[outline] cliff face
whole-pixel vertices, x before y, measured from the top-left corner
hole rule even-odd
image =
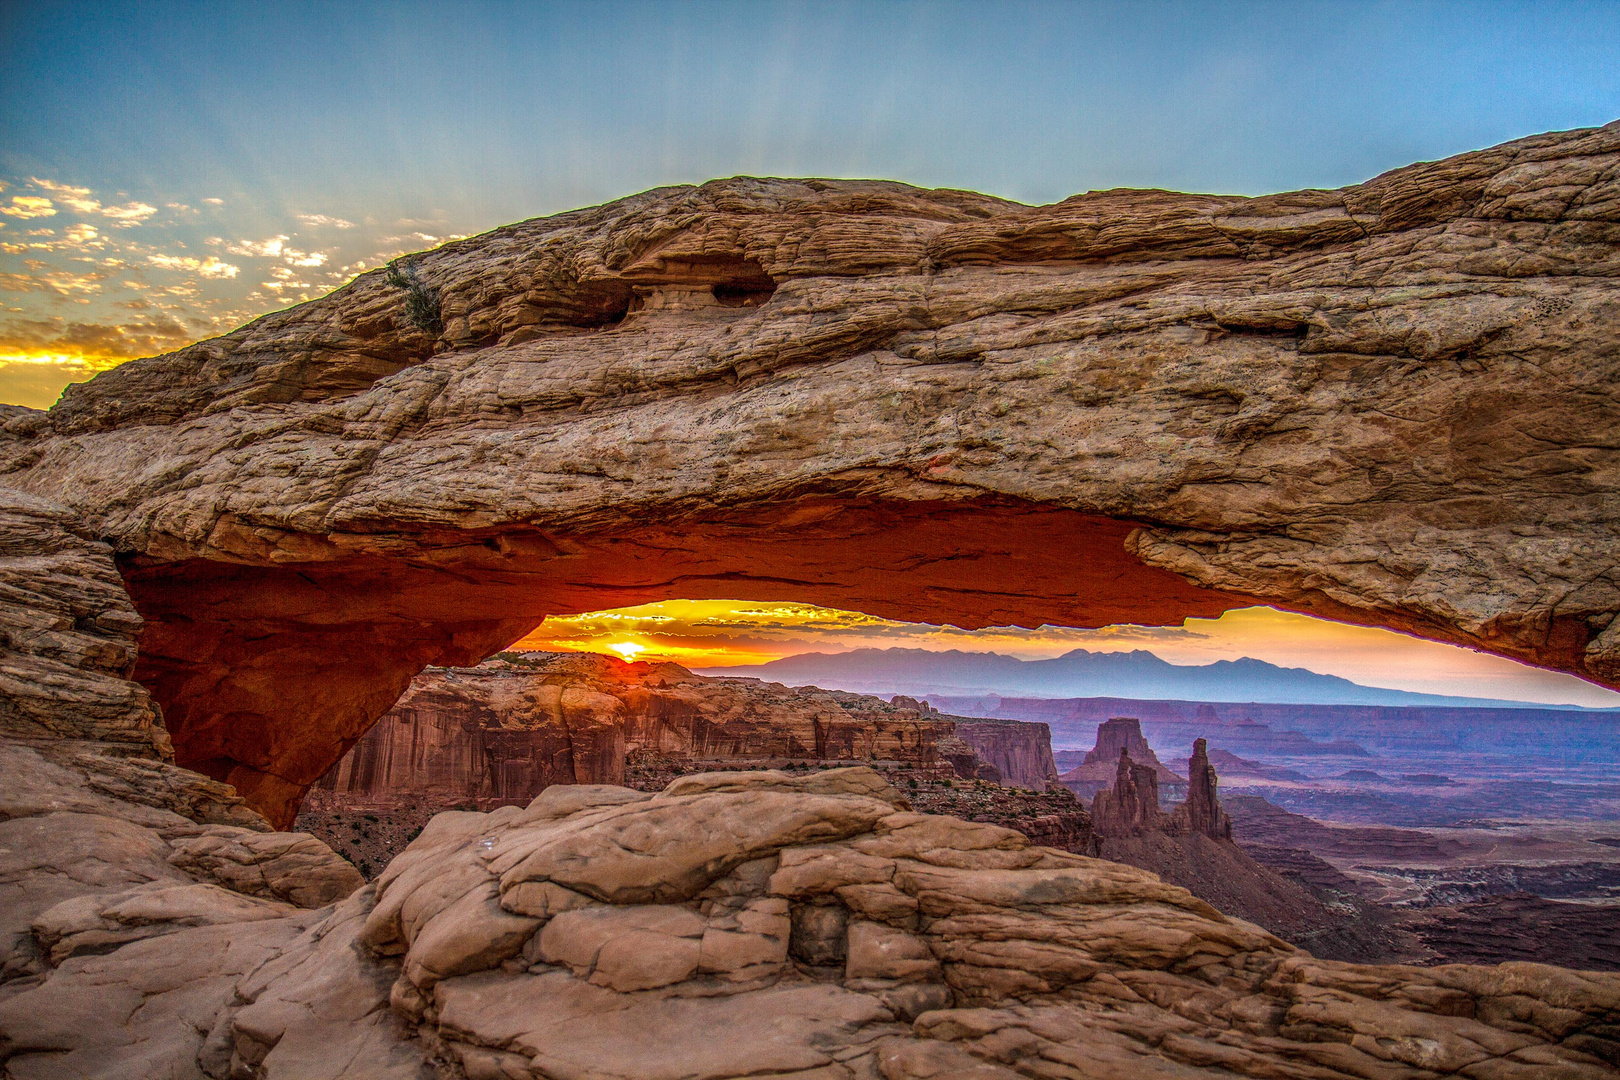
[[[699,677],[674,664],[626,663],[612,657],[572,652],[492,660],[471,669],[430,669],[420,674],[400,700],[319,783],[319,789],[349,796],[390,798],[420,795],[443,801],[527,802],[551,784],[625,783],[630,773],[659,772],[670,777],[699,768],[859,762],[906,767],[921,775],[1002,781],[1001,762],[1020,784],[1040,791],[1054,771],[1046,725],[1000,722],[977,727],[923,708],[920,702],[783,686],[752,680]]]
[[[1029,722],[955,719],[955,732],[979,757],[997,769],[1001,782],[1040,791],[1061,785],[1051,747],[1050,730],[1046,724]]]
[[[381,267],[332,294],[175,353],[127,364],[71,388],[50,413],[19,412],[0,423],[0,478],[69,506],[114,547],[146,627],[136,674],[163,708],[179,761],[232,784],[278,821],[428,664],[474,664],[552,615],[676,597],[808,601],[898,618],[963,626],[1165,624],[1257,602],[1454,641],[1620,686],[1620,593],[1605,555],[1620,546],[1618,447],[1592,434],[1618,431],[1620,126],[1537,137],[1392,172],[1349,189],[1243,197],[1100,191],[1041,208],[890,183],[736,179],[657,191],[456,242],[414,258],[413,274],[442,311],[442,333],[420,330]]]

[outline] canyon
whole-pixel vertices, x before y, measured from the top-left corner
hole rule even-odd
[[[1620,977],[1520,962],[1488,967],[1373,967],[1318,959],[1148,872],[1032,843],[1017,830],[910,810],[910,799],[870,768],[734,771],[681,776],[656,793],[598,784],[551,784],[527,805],[437,814],[371,884],[314,836],[274,832],[225,785],[175,766],[149,694],[130,678],[141,621],[120,586],[111,550],[61,506],[0,488],[0,671],[10,680],[0,731],[6,778],[0,819],[0,1065],[9,1077],[379,1078],[608,1076],[625,1079],[786,1074],[819,1080],[919,1080],[934,1076],[1290,1077],[1441,1076],[1605,1077],[1620,1067]]]
[[[683,772],[652,792],[614,783],[549,783],[525,804],[438,813],[371,882],[314,835],[276,831],[426,668],[475,666],[550,616],[672,597],[790,599],[962,627],[1166,623],[1256,603],[1423,634],[1620,685],[1620,587],[1607,560],[1617,545],[1620,126],[1545,135],[1396,171],[1355,187],[1253,198],[1099,191],[1044,208],[881,182],[737,179],[665,189],[451,243],[407,264],[443,319],[424,329],[384,269],[226,336],[99,374],[48,412],[0,407],[0,945],[0,1065],[13,1080],[55,1077],[701,1080],[771,1076],[810,1080],[1219,1077],[1594,1080],[1620,1070],[1620,975],[1523,962],[1422,967],[1324,960],[1144,869],[1040,843],[998,824],[918,811],[987,786],[911,788],[870,765]],[[1185,839],[1226,844],[1195,769]],[[589,723],[566,763],[603,761]],[[894,747],[916,729],[891,701]]]
[[[736,678],[704,678],[672,663],[631,663],[596,653],[508,653],[472,668],[424,670],[395,705],[309,792],[293,827],[319,836],[371,877],[407,845],[435,812],[525,805],[553,784],[612,784],[656,792],[680,776],[717,770],[821,769],[858,763],[874,767],[922,809],[1016,829],[1040,843],[1086,854],[1095,850],[1086,809],[1058,781],[1045,724],[944,717],[926,703],[898,696],[893,700]]]
[[[315,788],[358,798],[432,797],[441,801],[470,800],[485,809],[511,802],[527,803],[552,783],[625,783],[628,774],[655,761],[683,772],[726,767],[777,768],[793,764],[862,763],[914,770],[922,776],[988,780],[1041,791],[1058,780],[1045,724],[1010,721],[971,721],[940,715],[923,702],[781,686],[752,679],[715,679],[698,676],[673,663],[627,663],[614,657],[583,653],[505,653],[474,668],[431,668],[416,677],[400,699]]]

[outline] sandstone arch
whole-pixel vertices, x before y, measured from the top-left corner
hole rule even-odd
[[[1471,645],[1620,687],[1620,124],[1414,165],[1352,188],[1256,198],[1104,191],[1037,208],[889,183],[737,180],[653,192],[453,243],[415,260],[444,317],[437,336],[401,317],[402,295],[376,270],[328,296],[179,352],[126,365],[71,390],[51,413],[5,410],[0,482],[70,505],[114,545],[146,626],[138,675],[164,707],[180,762],[231,782],[276,821],[426,663],[466,663],[503,646],[547,615],[673,597],[792,598],[958,625],[1175,621],[1257,601]]]

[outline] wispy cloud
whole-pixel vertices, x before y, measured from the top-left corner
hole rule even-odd
[[[31,176],[28,183],[47,193],[60,204],[82,214],[97,214],[111,221],[115,227],[128,228],[146,221],[158,212],[156,207],[143,202],[131,201],[117,205],[108,205],[95,198],[92,189]],[[13,198],[13,203],[27,201],[51,206],[51,198],[19,196]],[[29,216],[22,213],[13,216]],[[11,212],[0,208],[0,212]]]
[[[291,266],[304,267],[322,266],[327,260],[325,253],[302,250],[288,246],[290,236],[283,234],[261,241],[244,240],[226,241],[218,237],[209,237],[206,242],[215,246],[222,246],[227,253],[246,257],[277,258]]]
[[[29,183],[41,190],[49,193],[64,205],[81,213],[93,213],[101,209],[101,203],[90,196],[94,195],[90,188],[75,186],[30,176]]]
[[[157,208],[148,204],[137,202],[132,202],[119,206],[104,206],[100,212],[102,216],[112,220],[115,226],[127,228],[145,221],[157,212]]]
[[[354,223],[343,219],[323,214],[313,214],[302,213],[293,215],[306,227],[315,228],[333,228],[347,230],[355,227]]]
[[[256,257],[278,258],[283,254],[285,243],[291,238],[284,234],[261,241],[244,240],[228,241],[218,237],[211,237],[206,241],[212,245],[222,246],[227,253],[243,256]]]
[[[254,220],[251,207],[241,212],[255,227],[232,232],[224,196],[105,190],[56,178],[24,175],[0,178],[0,293],[15,298],[7,313],[26,321],[0,324],[6,344],[0,368],[32,371],[25,380],[0,374],[0,401],[42,402],[41,371],[49,369],[64,382],[83,377],[88,364],[107,366],[129,358],[170,350],[245,322],[264,311],[305,300],[343,284],[356,273],[407,251],[442,243],[447,222],[412,219],[389,227],[368,219],[363,223],[314,209]],[[406,226],[423,230],[380,237]]]
[[[0,290],[21,293],[40,291],[52,292],[60,296],[69,297],[77,293],[91,293],[98,292],[107,275],[103,273],[75,274],[64,270],[35,268],[33,273],[25,274],[0,272]]]
[[[13,196],[9,205],[0,206],[0,214],[22,219],[27,219],[56,216],[57,212],[50,198],[35,196]]]
[[[190,271],[211,279],[222,279],[235,278],[241,269],[234,264],[226,263],[212,256],[200,260],[194,257],[155,254],[147,256],[147,262],[161,269]]]

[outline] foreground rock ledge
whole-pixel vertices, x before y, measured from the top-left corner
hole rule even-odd
[[[0,998],[0,1054],[13,1077],[447,1078],[572,1080],[727,1080],[749,1076],[814,1080],[1254,1078],[1430,1078],[1595,1080],[1620,1074],[1620,977],[1530,964],[1422,969],[1322,963],[1141,870],[1032,845],[1011,830],[911,812],[873,770],[860,767],[795,778],[775,771],[685,776],[657,796],[610,786],[552,786],[526,808],[440,814],[378,881],[330,908],[304,913],[245,900],[235,921],[218,904],[150,906],[139,940],[103,955],[68,953],[40,984]],[[73,921],[59,909],[34,924],[39,936]],[[106,898],[82,906],[110,922]]]
[[[165,710],[179,762],[229,782],[276,822],[427,664],[473,664],[550,615],[672,597],[796,599],[956,625],[1166,623],[1258,601],[1460,642],[1620,687],[1620,396],[1620,127],[1550,134],[1393,172],[1352,188],[1246,198],[1126,191],[1090,193],[1045,208],[890,183],[737,179],[656,191],[459,241],[416,258],[416,276],[440,301],[442,332],[407,319],[407,294],[374,270],[334,293],[171,355],[133,362],[71,389],[51,413],[6,409],[0,471],[5,483],[69,505],[116,548],[147,628],[138,675]]]

